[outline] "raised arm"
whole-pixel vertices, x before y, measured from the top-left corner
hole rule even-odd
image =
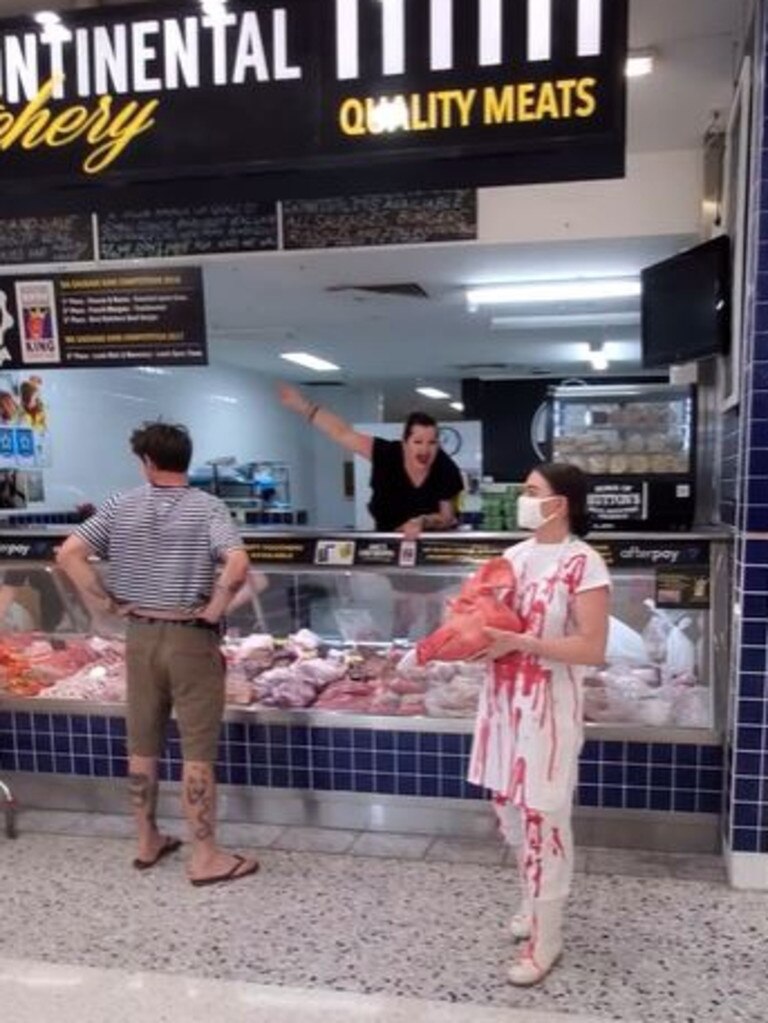
[[[329,410],[308,400],[297,388],[287,384],[281,384],[277,390],[281,403],[290,410],[303,417],[318,430],[351,453],[359,455],[371,460],[373,452],[373,437],[357,432],[347,423]]]

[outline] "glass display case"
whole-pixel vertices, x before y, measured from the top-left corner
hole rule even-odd
[[[695,463],[695,393],[690,386],[649,385],[574,386],[554,387],[550,393],[550,441],[553,460],[575,464],[590,476],[590,507],[595,529],[689,529],[693,520]]]
[[[393,537],[356,534],[331,537],[300,533],[259,534],[247,539],[254,567],[229,616],[224,646],[228,666],[227,699],[231,714],[302,714],[339,722],[406,717],[415,729],[440,721],[464,722],[469,731],[485,673],[482,664],[457,662],[410,666],[400,663],[415,640],[439,624],[447,601],[480,562],[501,552],[519,537],[490,534],[457,534],[412,542]],[[600,536],[593,541],[610,566],[613,584],[612,609],[606,664],[591,667],[586,682],[586,720],[597,728],[668,729],[714,729],[720,723],[714,681],[726,650],[727,608],[714,606],[728,588],[716,581],[727,573],[727,540],[691,533],[685,539],[656,536]],[[38,708],[69,700],[87,704],[122,704],[125,693],[123,622],[91,621],[76,593],[51,564],[55,539],[41,539],[25,544],[0,544],[0,669],[0,700],[27,700]]]

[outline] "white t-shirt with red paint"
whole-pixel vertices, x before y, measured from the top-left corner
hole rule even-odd
[[[543,810],[560,809],[570,801],[575,783],[579,751],[583,741],[583,678],[587,666],[574,666],[527,655],[515,654],[491,664],[481,698],[476,724],[469,779],[518,805]],[[543,544],[531,538],[504,552],[514,569],[516,584],[514,607],[522,619],[525,632],[545,639],[564,637],[575,632],[575,595],[611,585],[608,570],[601,556],[584,541],[571,537],[559,544]]]

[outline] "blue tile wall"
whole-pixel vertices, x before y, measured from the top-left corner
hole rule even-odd
[[[743,451],[742,466],[738,466],[735,487],[730,472],[733,424],[726,415],[723,426],[728,438],[723,449],[723,464],[730,476],[722,494],[730,521],[737,525],[737,568],[733,599],[741,605],[742,618],[733,635],[736,669],[728,740],[729,756],[727,784],[726,834],[730,847],[737,852],[768,853],[768,686],[766,682],[766,624],[768,617],[768,542],[763,534],[768,533],[768,153],[762,127],[760,137],[753,140],[758,159],[749,197],[747,249],[749,253],[745,285],[748,297],[743,316],[745,327],[742,341],[741,416],[738,424],[739,440],[736,448]],[[756,36],[762,40],[763,52],[754,62],[756,95],[761,123],[765,109],[766,36],[764,30]]]
[[[217,775],[223,784],[463,799],[485,799],[488,794],[466,781],[471,741],[471,735],[381,731],[362,729],[230,723],[223,726]],[[581,806],[720,814],[723,795],[723,755],[719,747],[632,742],[588,741],[583,750],[577,799]],[[101,778],[123,777],[127,770],[124,719],[14,712],[0,712],[0,764],[7,769]],[[161,780],[180,780],[182,763],[178,734],[173,723],[160,769]],[[750,768],[750,778],[759,777],[759,762],[749,760],[741,766]],[[743,800],[755,790],[753,785],[740,789]]]

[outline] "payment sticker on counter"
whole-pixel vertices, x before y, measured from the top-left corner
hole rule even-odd
[[[657,607],[663,609],[705,609],[710,607],[710,579],[708,574],[695,570],[685,571],[664,569],[656,571],[655,582],[655,602]]]
[[[354,541],[344,540],[319,540],[316,545],[314,561],[316,565],[347,567],[354,565],[356,545]]]

